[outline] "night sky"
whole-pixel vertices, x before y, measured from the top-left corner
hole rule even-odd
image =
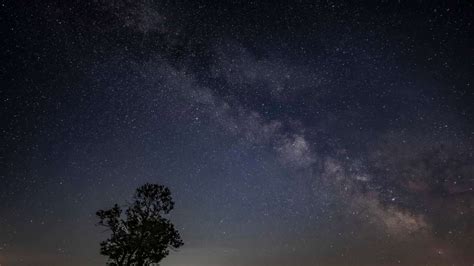
[[[451,265],[474,265],[474,4],[470,1],[377,1],[354,4],[332,1],[252,1],[80,0],[74,1],[1,1],[0,166],[0,265],[15,266],[104,265],[106,258],[99,254],[99,242],[108,236],[97,224],[96,211],[130,199],[135,188],[149,181],[169,186],[176,204],[171,218],[186,244],[163,261],[162,266],[204,266]]]

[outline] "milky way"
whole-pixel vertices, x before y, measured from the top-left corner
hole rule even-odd
[[[105,237],[94,214],[96,210],[129,200],[135,188],[146,182],[160,183],[171,188],[176,205],[172,218],[186,245],[166,258],[161,265],[225,266],[230,265],[470,265],[474,264],[474,92],[472,88],[474,48],[473,4],[465,0],[448,4],[419,1],[377,1],[356,5],[330,1],[264,2],[240,2],[99,0],[58,3],[3,3],[1,85],[0,265],[104,265],[106,259],[99,255],[99,241]]]

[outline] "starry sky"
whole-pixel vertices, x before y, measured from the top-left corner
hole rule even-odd
[[[170,186],[176,205],[171,217],[186,244],[163,261],[162,266],[197,266],[434,265],[472,265],[474,261],[474,64],[474,3],[467,1],[367,1],[357,4],[333,1],[230,1],[96,0],[92,1],[2,1],[1,6],[1,45],[0,224],[0,264],[13,266],[104,265],[105,258],[99,255],[99,242],[108,236],[97,225],[96,210],[129,200],[135,188],[148,181]]]

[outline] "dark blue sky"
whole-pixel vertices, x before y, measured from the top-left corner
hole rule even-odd
[[[130,199],[135,188],[148,181],[170,186],[176,205],[172,218],[186,245],[166,258],[162,265],[226,266],[231,265],[472,265],[474,242],[474,153],[473,24],[474,5],[467,1],[438,2],[412,1],[374,1],[358,5],[332,1],[262,2],[110,1],[2,3],[2,16],[1,111],[2,128],[0,154],[0,265],[103,265],[106,259],[99,255],[99,241],[107,236],[96,225],[95,211]]]

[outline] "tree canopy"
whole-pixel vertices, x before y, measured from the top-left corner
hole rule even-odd
[[[99,219],[99,225],[105,227],[111,232],[111,236],[100,244],[100,251],[102,255],[108,256],[108,260],[107,264],[116,266],[129,265],[139,266],[157,264],[173,250],[179,248],[183,243],[179,234],[170,220],[164,217],[174,208],[174,203],[172,199],[170,190],[166,187],[161,185],[147,183],[136,190],[132,203],[127,204],[124,212],[119,205],[115,204],[111,209],[105,210],[99,210],[96,214]]]

